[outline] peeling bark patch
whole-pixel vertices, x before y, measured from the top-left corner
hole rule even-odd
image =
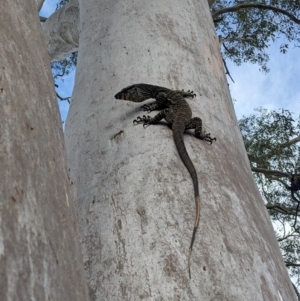
[[[226,234],[223,233],[223,239],[225,246],[227,250],[227,252],[232,253],[234,253],[233,249],[231,248],[230,243],[227,238]]]
[[[118,220],[118,226],[121,231],[122,228],[122,221],[120,220]]]
[[[21,194],[17,187],[15,187],[15,194],[11,196],[12,201],[16,202],[21,200]]]
[[[174,277],[176,274],[176,268],[179,264],[178,262],[178,258],[172,254],[169,254],[164,260],[164,271],[168,277]]]
[[[144,291],[143,294],[140,294],[139,297],[141,300],[149,297],[150,296],[148,292],[146,291]]]
[[[262,274],[260,278],[261,282],[261,290],[263,298],[263,300],[276,300],[275,296],[272,293],[273,290],[270,289],[266,280],[264,276]]]
[[[117,133],[113,135],[115,136],[113,136],[112,140],[119,136],[123,134],[124,132],[125,131],[121,130]]]
[[[117,222],[117,226],[116,224],[115,227],[114,234],[115,232],[118,238],[115,242],[117,251],[116,263],[117,269],[117,273],[120,274],[123,272],[124,268],[124,262],[126,262],[127,253],[126,252],[126,246],[125,240],[122,236],[121,232],[122,228],[122,224],[120,218]]]
[[[141,207],[137,209],[137,213],[139,214],[141,222],[141,226],[142,234],[144,234],[147,232],[144,229],[144,225],[145,227],[148,223],[146,214],[145,209],[144,207]]]
[[[117,271],[120,273],[122,270],[123,272],[124,266],[123,262],[119,260],[117,264]]]
[[[50,247],[52,251],[57,265],[59,264],[58,258],[55,250],[49,237],[48,238]]]
[[[26,125],[30,130],[34,130],[32,129],[36,128],[27,123]]]
[[[216,296],[209,301],[232,301],[230,300],[223,295],[224,294],[218,293],[217,296]]]

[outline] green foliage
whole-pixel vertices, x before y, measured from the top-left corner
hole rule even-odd
[[[285,54],[288,49],[288,44],[292,42],[299,46],[300,42],[300,34],[299,36],[300,25],[292,21],[286,16],[278,12],[271,10],[265,10],[254,8],[244,8],[236,12],[231,12],[223,14],[217,17],[222,20],[216,23],[216,31],[220,38],[224,42],[221,50],[224,58],[232,60],[235,64],[240,65],[244,62],[256,63],[260,65],[262,71],[268,72],[267,64],[269,57],[267,50],[271,43],[279,38],[283,41],[280,47],[280,52]],[[292,14],[298,19],[300,19],[300,0],[255,0],[249,1],[227,0],[217,0],[212,9],[213,12],[225,8],[231,7],[240,3],[257,3],[271,5],[284,10]]]
[[[297,169],[299,169],[299,146],[295,144],[288,145],[289,141],[294,138],[299,136],[300,132],[300,123],[298,118],[297,123],[293,118],[292,113],[284,109],[269,111],[263,108],[255,109],[259,114],[243,117],[239,122],[240,127],[243,137],[246,149],[249,154],[249,158],[253,166],[263,168],[275,170],[280,170],[281,172],[292,173]]]
[[[259,108],[257,114],[242,118],[239,122],[239,124],[250,162],[251,167],[262,168],[271,171],[279,171],[287,174],[300,173],[300,148],[298,140],[300,133],[300,118],[295,120],[292,113],[287,110],[282,109],[269,111],[265,109]],[[253,173],[255,179],[257,183],[267,207],[271,208],[269,212],[274,225],[274,229],[278,238],[282,254],[285,262],[296,263],[300,261],[300,242],[299,238],[300,230],[300,211],[298,220],[294,227],[296,208],[298,204],[291,197],[291,192],[285,188],[290,185],[289,177],[279,176],[274,173]],[[297,278],[297,286],[300,286],[300,271],[299,267],[289,267],[289,275]],[[298,192],[294,195],[300,200]]]

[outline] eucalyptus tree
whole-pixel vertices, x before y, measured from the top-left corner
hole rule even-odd
[[[206,1],[151,1],[146,2],[118,1],[100,2],[95,0],[83,1],[72,0],[61,8],[44,23],[44,31],[47,39],[49,56],[53,61],[62,59],[71,53],[78,51],[75,86],[65,130],[66,143],[71,177],[76,201],[76,209],[82,242],[84,261],[92,300],[172,299],[185,300],[199,299],[234,300],[296,300],[267,212],[253,179],[229,93],[220,52],[220,43],[230,48],[215,31],[215,24],[222,24],[223,7],[217,8],[218,2],[209,1],[210,7]],[[171,138],[170,128],[156,126],[147,128],[133,127],[132,122],[139,110],[132,104],[113,99],[114,94],[122,88],[136,82],[152,83],[175,89],[193,89],[197,94],[196,100],[190,101],[194,114],[202,118],[206,129],[218,138],[216,145],[208,145],[187,135],[186,145],[200,177],[201,218],[192,261],[192,280],[188,279],[187,268],[188,247],[195,213],[193,202],[192,185],[188,173],[179,158]]]
[[[297,283],[299,287],[300,268],[299,259],[300,240],[299,239],[300,229],[298,213],[299,212],[300,196],[298,192],[300,188],[300,121],[299,116],[296,120],[292,113],[287,110],[276,110],[270,111],[260,108],[258,113],[242,118],[239,123],[253,174],[258,185],[268,210],[274,223],[274,228],[276,232],[284,260],[289,270],[291,276],[297,276]]]
[[[39,23],[37,10],[34,1],[16,1],[3,0],[0,15],[0,33],[1,37],[0,54],[0,214],[0,300],[68,300],[76,301],[87,300],[88,293],[74,208],[74,201],[71,191],[66,162],[64,139],[50,70],[50,65],[43,33]]]

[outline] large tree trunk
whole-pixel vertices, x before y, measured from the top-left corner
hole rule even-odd
[[[281,256],[269,217],[253,179],[235,115],[222,65],[218,42],[206,0],[104,1],[94,0],[82,1],[80,3],[80,28],[79,51],[75,88],[66,127],[66,140],[72,179],[75,191],[80,230],[82,236],[84,258],[92,300],[221,300],[265,301],[297,300]],[[195,116],[202,117],[207,131],[217,138],[217,143],[210,145],[186,134],[185,143],[198,172],[200,184],[201,208],[201,218],[192,256],[192,280],[188,278],[187,259],[195,215],[192,181],[175,148],[170,128],[163,126],[151,126],[145,129],[141,126],[133,126],[132,120],[142,113],[137,105],[114,99],[114,94],[124,87],[137,82],[149,83],[176,89],[193,89],[197,94],[197,99],[189,100]]]
[[[74,207],[66,166],[65,149],[62,130],[46,48],[34,1],[16,1],[6,0],[1,4],[0,19],[0,34],[1,38],[0,55],[0,217],[0,301],[25,300],[64,300],[77,301],[87,300],[88,293],[83,265]]]

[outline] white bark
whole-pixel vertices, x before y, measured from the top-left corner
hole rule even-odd
[[[87,300],[87,288],[83,265],[73,201],[67,172],[63,136],[46,48],[34,1],[17,1],[4,0],[0,14],[0,34],[1,38],[0,51],[0,179],[0,299],[4,301],[26,300]]]
[[[68,156],[77,204],[77,212],[83,243],[84,259],[89,283],[91,300],[244,300],[270,301],[297,300],[284,265],[269,217],[253,179],[230,97],[219,51],[219,45],[206,1],[157,0],[144,2],[83,0],[80,3],[80,43],[75,88],[66,125],[66,137]],[[199,174],[201,203],[201,217],[192,257],[192,281],[187,276],[187,258],[195,214],[192,181],[175,148],[170,128],[163,126],[151,126],[144,130],[142,126],[133,126],[132,120],[145,112],[139,111],[139,105],[114,99],[114,94],[124,87],[137,82],[143,82],[179,89],[193,89],[197,94],[196,100],[190,100],[194,115],[203,118],[207,131],[217,138],[217,143],[209,145],[190,135],[185,136],[187,148]]]
[[[78,28],[79,24],[79,11],[78,0],[72,0],[60,9],[50,16],[43,25],[43,29],[47,43],[47,47],[50,61],[59,61],[63,59],[70,54],[78,50],[79,32]]]

